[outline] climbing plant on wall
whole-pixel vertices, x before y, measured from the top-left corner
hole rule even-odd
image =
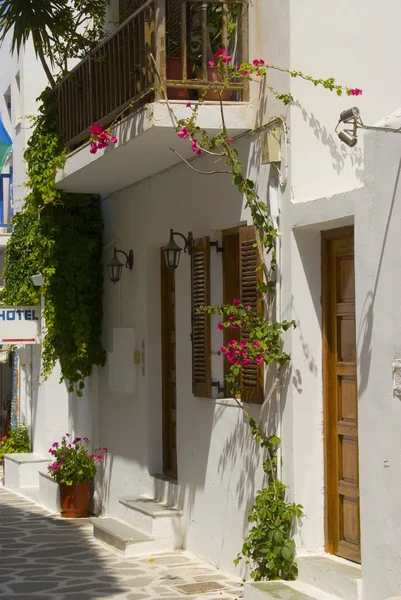
[[[81,396],[85,378],[91,374],[93,365],[104,365],[105,355],[101,342],[102,302],[102,223],[99,197],[83,194],[68,194],[55,188],[55,172],[64,164],[66,153],[55,130],[55,116],[50,93],[47,89],[42,95],[39,114],[34,120],[34,129],[25,154],[27,165],[29,193],[25,200],[23,210],[13,217],[14,229],[7,247],[4,275],[5,279],[3,299],[7,305],[26,305],[39,304],[40,292],[44,295],[45,303],[44,315],[45,327],[42,349],[42,374],[46,379],[59,359],[62,376],[68,383],[70,391],[75,390]],[[31,276],[39,273],[44,276],[44,284],[40,291],[32,285]]]
[[[178,137],[191,143],[191,148],[196,156],[209,155],[216,161],[216,170],[205,172],[195,167],[176,152],[191,169],[200,174],[230,174],[233,184],[244,197],[245,207],[249,210],[256,233],[256,244],[260,265],[256,268],[264,273],[258,288],[263,301],[264,312],[260,313],[250,306],[246,306],[236,297],[231,304],[208,306],[199,309],[208,313],[221,315],[223,319],[217,326],[219,330],[240,330],[245,334],[240,341],[233,339],[219,349],[230,365],[226,378],[232,396],[243,411],[250,428],[252,437],[264,453],[263,468],[265,475],[265,486],[257,492],[255,501],[249,512],[248,520],[251,525],[240,552],[234,562],[238,564],[243,558],[251,568],[251,577],[255,579],[293,579],[297,576],[296,550],[293,534],[295,520],[303,515],[303,507],[288,500],[287,487],[280,479],[277,453],[282,440],[275,434],[269,435],[262,417],[258,422],[246,410],[240,399],[241,388],[240,381],[242,369],[254,365],[264,365],[273,370],[272,384],[262,406],[261,416],[276,392],[280,392],[283,371],[291,358],[283,349],[283,333],[296,325],[294,321],[275,321],[273,317],[273,306],[276,288],[276,247],[278,232],[265,203],[259,198],[254,181],[246,177],[234,140],[229,135],[225,122],[223,103],[221,99],[224,89],[234,81],[243,78],[257,82],[285,104],[290,104],[294,97],[289,93],[281,93],[268,84],[267,75],[269,68],[278,70],[334,92],[339,96],[346,94],[353,97],[361,94],[362,90],[338,85],[333,78],[325,79],[316,79],[299,71],[277,68],[260,59],[234,66],[227,50],[220,48],[209,62],[210,66],[217,65],[219,75],[219,84],[208,84],[220,91],[221,128],[217,135],[211,136],[197,124],[199,110],[206,97],[205,89],[197,103],[188,102],[189,117],[176,121]],[[265,125],[280,123],[285,128],[282,117],[273,119]]]

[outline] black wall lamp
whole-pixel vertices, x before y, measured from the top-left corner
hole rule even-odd
[[[132,248],[130,249],[128,254],[125,252],[114,247],[114,252],[113,257],[108,264],[108,268],[109,278],[111,282],[116,283],[120,281],[123,267],[130,268],[128,269],[132,270],[134,262],[134,257]],[[119,260],[117,254],[120,253],[124,255],[126,260],[125,264]]]
[[[189,231],[186,238],[183,234],[178,232],[174,232],[173,229],[170,229],[170,237],[169,241],[167,245],[163,247],[165,262],[167,269],[171,270],[175,270],[178,266],[180,258],[181,252],[183,250],[189,254],[191,254],[193,247],[193,236],[191,231]],[[180,236],[184,241],[184,248],[179,247],[174,240],[174,236]]]

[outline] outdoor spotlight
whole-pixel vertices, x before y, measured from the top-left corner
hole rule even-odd
[[[173,229],[170,229],[170,237],[169,241],[167,245],[163,247],[165,262],[166,266],[168,270],[173,270],[177,269],[179,262],[182,249],[189,254],[191,254],[193,246],[193,238],[191,230],[186,237],[182,234],[178,232],[174,232]],[[174,236],[180,236],[184,241],[184,249],[177,245],[174,239]]]
[[[357,143],[358,139],[356,135],[354,135],[348,131],[340,131],[338,134],[339,139],[343,142],[350,147],[354,147]]]
[[[358,108],[356,107],[352,107],[352,108],[342,111],[340,115],[340,122],[346,122],[353,119],[357,120],[360,116],[360,112]]]
[[[134,262],[134,257],[132,249],[130,249],[128,254],[125,252],[114,247],[114,252],[113,257],[108,264],[108,268],[109,278],[111,282],[116,283],[120,281],[123,267],[130,268],[128,269],[132,270]],[[119,260],[117,254],[120,253],[124,255],[126,260],[125,264]]]
[[[340,140],[350,147],[354,147],[358,143],[357,130],[360,129],[390,133],[401,133],[401,127],[397,128],[393,128],[380,126],[365,125],[362,121],[358,107],[353,107],[342,112],[341,112],[338,123],[335,130],[337,133]],[[340,122],[350,126],[350,128],[337,132]]]

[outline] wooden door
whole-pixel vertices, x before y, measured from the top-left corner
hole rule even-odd
[[[354,241],[353,228],[344,228],[323,233],[323,305],[324,387],[325,471],[325,491],[326,551],[355,562],[360,562],[359,470],[358,459],[358,405],[356,369],[355,292],[354,254]]]
[[[176,432],[176,325],[175,302],[175,271],[166,269],[163,249],[161,252],[161,315],[162,337],[162,387],[163,409],[163,463],[164,473],[172,477],[177,477],[177,455]]]

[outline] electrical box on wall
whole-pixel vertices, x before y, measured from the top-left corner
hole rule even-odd
[[[280,142],[281,134],[281,130],[280,126],[276,126],[264,131],[260,135],[260,141],[262,158],[261,162],[264,164],[276,163],[281,161]]]

